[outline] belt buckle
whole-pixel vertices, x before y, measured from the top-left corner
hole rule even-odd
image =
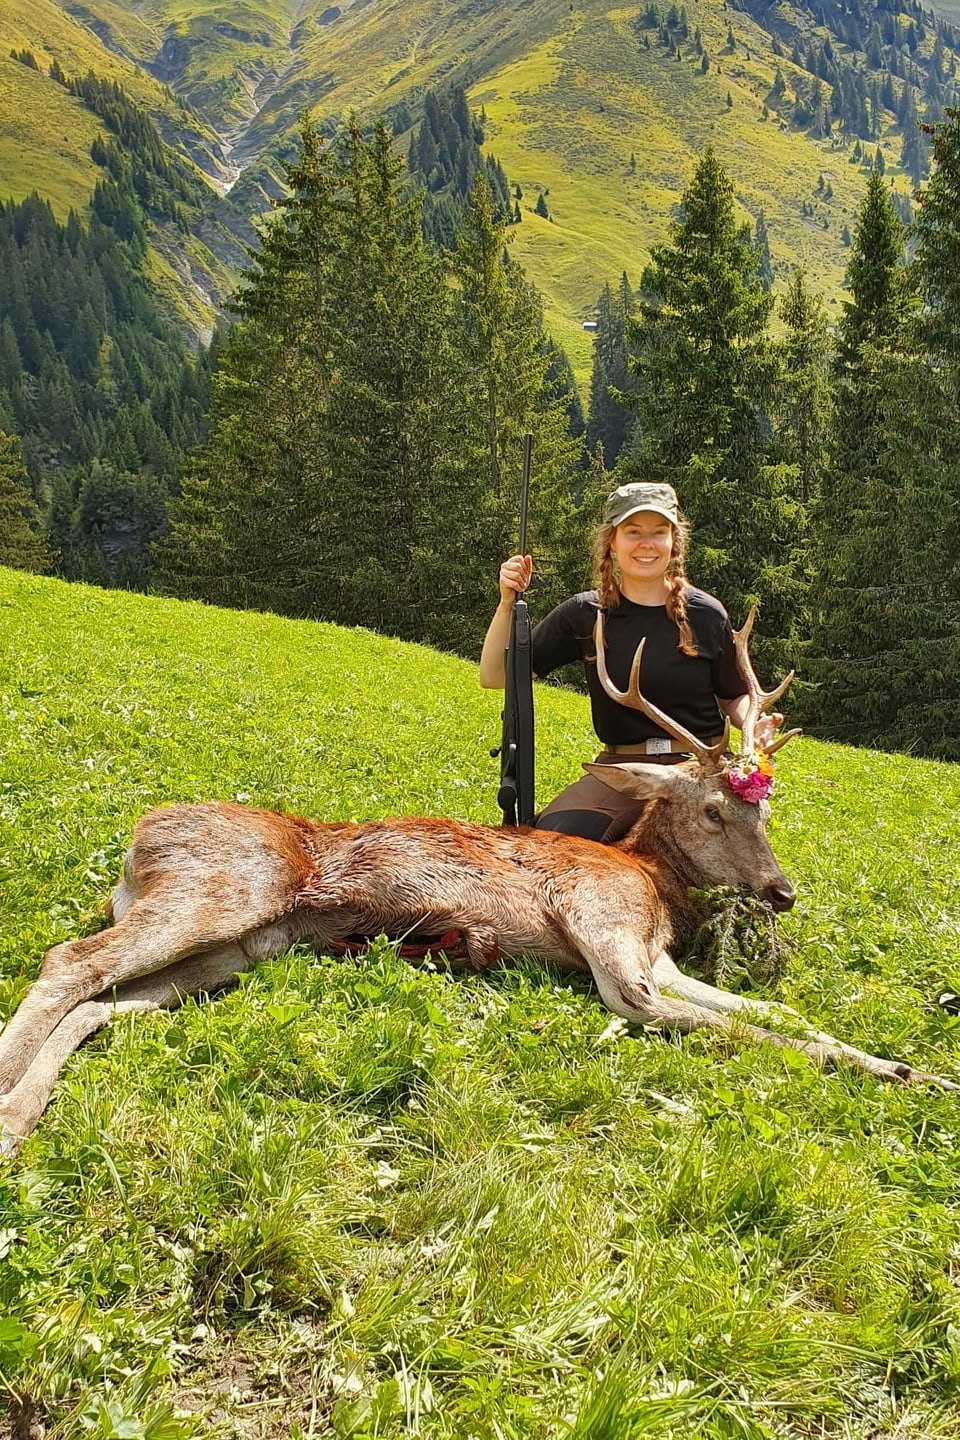
[[[644,747],[645,753],[651,755],[659,755],[672,753],[671,750],[672,741],[667,738],[654,737],[646,739]]]

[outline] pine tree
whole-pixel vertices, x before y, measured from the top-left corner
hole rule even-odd
[[[704,153],[682,201],[682,218],[672,226],[670,244],[655,247],[641,281],[638,315],[627,326],[631,371],[636,375],[638,424],[632,460],[636,474],[674,482],[693,527],[691,571],[698,583],[718,593],[735,614],[743,615],[754,599],[764,603],[764,635],[785,638],[794,626],[793,502],[790,476],[775,462],[763,403],[775,378],[774,353],[766,333],[773,300],[762,289],[750,227],[736,222],[731,182],[710,147]],[[768,658],[777,648],[768,644]]]
[[[596,314],[597,328],[594,341],[586,442],[588,453],[595,453],[597,445],[601,445],[605,464],[612,470],[628,438],[633,416],[619,398],[630,394],[633,386],[627,367],[625,323],[634,309],[633,294],[625,274],[616,293],[606,283],[598,300]]]
[[[531,513],[531,547],[537,552],[544,597],[561,598],[573,569],[582,570],[585,542],[573,498],[570,474],[581,447],[569,436],[565,400],[554,391],[548,378],[550,358],[543,341],[542,308],[538,297],[506,250],[506,226],[496,218],[486,185],[479,177],[451,262],[454,284],[454,324],[463,368],[459,404],[469,432],[463,448],[466,466],[485,481],[495,534],[493,555],[506,555],[516,543],[516,527],[519,510],[519,458],[524,431],[533,431],[536,460],[537,502]]]
[[[773,273],[768,234],[763,210],[761,209],[756,218],[754,236],[754,243],[757,254],[758,271],[763,288],[767,293],[773,289]]]
[[[209,443],[194,456],[171,514],[171,539],[163,549],[164,572],[180,593],[367,626],[469,652],[475,649],[489,615],[489,575],[515,538],[521,434],[529,427],[536,435],[538,489],[544,502],[538,539],[543,556],[557,566],[571,548],[566,527],[574,512],[569,473],[578,448],[567,433],[568,390],[561,356],[545,342],[538,301],[516,265],[503,258],[508,219],[498,214],[484,171],[478,174],[455,252],[447,262],[423,243],[418,196],[406,193],[388,130],[379,125],[369,137],[353,121],[328,145],[305,126],[301,155],[287,170],[287,186],[238,302],[239,319],[222,351]]]
[[[818,685],[804,697],[807,715],[828,734],[854,742],[918,748],[946,755],[960,753],[955,728],[945,716],[956,709],[960,658],[957,642],[956,525],[956,424],[943,424],[945,397],[941,380],[912,346],[915,304],[904,259],[903,232],[886,185],[873,172],[858,219],[846,275],[853,298],[845,305],[837,342],[835,412],[821,494],[814,513],[814,582],[812,590],[810,674]]]
[[[914,231],[917,247],[915,265],[924,311],[922,323],[924,348],[938,363],[950,365],[960,375],[960,109],[947,109],[945,122],[933,130],[933,169],[929,182],[921,192]]]
[[[839,328],[838,355],[843,380],[858,366],[861,349],[866,344],[887,348],[901,329],[908,304],[907,279],[903,263],[904,236],[903,228],[894,212],[889,189],[874,171],[868,179],[865,197],[860,209],[847,268],[847,277],[853,296],[852,300],[843,302],[843,317]]]
[[[830,365],[832,351],[826,314],[821,298],[808,289],[803,269],[796,268],[780,301],[779,312],[787,333],[777,346],[780,368],[776,407],[776,432],[783,456],[796,470],[796,495],[801,504],[797,512],[798,523],[806,530],[808,507],[817,493],[826,458],[827,435],[832,406]]]
[[[15,438],[0,431],[0,565],[41,574],[50,567],[50,555],[44,536],[40,513],[30,494],[29,478],[20,458],[20,446]]]
[[[368,139],[354,122],[336,143],[343,234],[334,273],[336,383],[331,386],[328,420],[329,481],[323,498],[324,534],[322,564],[329,567],[332,551],[337,585],[335,619],[465,649],[478,638],[477,607],[489,570],[489,553],[482,542],[486,522],[484,477],[464,464],[466,422],[458,407],[464,381],[455,345],[450,293],[439,258],[422,243],[416,198],[405,197],[389,134],[379,125]],[[365,544],[357,548],[358,502]],[[474,552],[464,554],[464,532],[474,540]],[[485,176],[474,182],[490,194]]]
[[[280,200],[235,303],[238,319],[223,348],[213,393],[209,440],[188,460],[179,496],[169,508],[170,535],[157,554],[162,577],[178,594],[215,603],[275,609],[282,613],[321,614],[333,601],[329,572],[315,563],[317,523],[332,470],[328,450],[327,410],[336,372],[331,361],[337,308],[333,273],[339,242],[340,214],[334,200],[336,181],[328,148],[314,126],[303,127],[300,156],[284,170],[288,193]]]
[[[929,168],[929,146],[920,125],[913,87],[905,83],[901,108],[902,112],[901,125],[902,133],[901,164],[909,176],[914,189],[918,189]]]

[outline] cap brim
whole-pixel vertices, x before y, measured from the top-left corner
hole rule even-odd
[[[618,526],[634,515],[643,512],[659,514],[669,521],[672,525],[677,526],[677,515],[659,506],[650,504],[643,504],[636,506],[617,519],[607,522]]]

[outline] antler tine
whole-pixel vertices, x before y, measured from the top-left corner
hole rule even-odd
[[[748,709],[741,729],[743,754],[751,754],[755,748],[755,726],[760,716],[785,693],[795,675],[793,669],[771,692],[764,691],[756,675],[749,653],[748,645],[758,607],[752,606],[742,628],[734,633],[735,649],[739,666],[749,697]],[[767,748],[767,753],[771,754],[799,731],[792,731],[773,746]]]
[[[602,611],[598,611],[594,631],[598,678],[606,693],[618,703],[640,711],[692,753],[706,772],[714,772],[722,768],[723,756],[727,749],[730,725],[727,719],[721,740],[714,745],[707,745],[645,698],[639,690],[639,676],[646,639],[641,640],[634,655],[626,692],[619,690],[612,682],[606,669],[604,632]]]
[[[770,757],[790,740],[802,734],[803,730],[800,728],[793,728],[777,738],[772,744],[766,747],[766,754]]]

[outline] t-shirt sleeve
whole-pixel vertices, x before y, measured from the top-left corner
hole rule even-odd
[[[582,660],[584,655],[582,633],[584,624],[582,597],[575,596],[569,598],[556,607],[534,626],[531,638],[533,672],[542,679],[556,669],[566,664]]]
[[[722,630],[719,652],[711,662],[711,674],[714,693],[719,699],[727,700],[734,699],[744,694],[747,688],[739,669],[731,624],[725,615],[722,622]]]

